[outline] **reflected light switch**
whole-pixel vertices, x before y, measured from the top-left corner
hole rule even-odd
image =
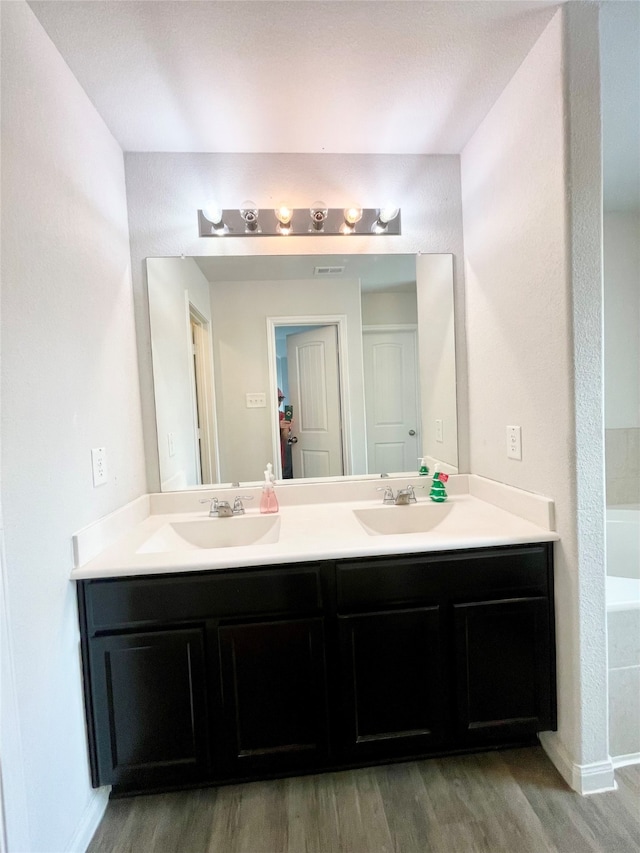
[[[262,408],[266,407],[266,392],[253,392],[246,394],[246,408]]]

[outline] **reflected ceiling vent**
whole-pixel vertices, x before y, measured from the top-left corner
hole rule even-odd
[[[343,274],[346,266],[316,266],[314,269],[314,276],[339,276]]]

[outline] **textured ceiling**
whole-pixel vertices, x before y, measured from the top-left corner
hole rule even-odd
[[[196,0],[131,2],[31,1],[30,6],[125,151],[264,153],[459,153],[548,23],[561,0],[487,2],[483,0],[424,2],[420,0],[334,0],[330,3],[301,0]]]
[[[243,256],[215,256],[194,258],[207,280],[227,282],[240,281],[258,281],[307,280],[315,278],[314,271],[316,267],[344,267],[344,271],[338,278],[359,278],[363,292],[392,291],[415,292],[416,268],[415,255],[399,254],[355,254],[351,255]]]

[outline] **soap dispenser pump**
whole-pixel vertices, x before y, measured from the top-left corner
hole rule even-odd
[[[272,464],[268,463],[264,472],[265,480],[263,484],[260,506],[260,513],[278,513],[279,506],[274,487],[274,482],[275,478],[272,471]]]
[[[420,476],[427,476],[429,473],[429,469],[426,464],[425,457],[419,457],[418,462],[420,463],[418,472]]]

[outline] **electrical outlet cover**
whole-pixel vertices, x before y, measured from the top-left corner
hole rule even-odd
[[[104,484],[108,481],[108,475],[106,457],[106,449],[105,447],[91,449],[92,462],[93,482],[94,487]]]
[[[522,460],[522,449],[521,426],[506,426],[507,434],[507,457],[516,460]]]

